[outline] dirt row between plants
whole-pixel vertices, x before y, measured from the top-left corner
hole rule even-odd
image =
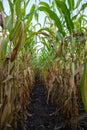
[[[71,130],[70,125],[69,127],[69,122],[66,123],[66,126],[63,125],[63,120],[61,114],[56,110],[56,106],[54,105],[49,101],[49,103],[47,103],[47,93],[46,89],[39,79],[38,80],[38,76],[35,81],[35,84],[33,90],[31,94],[31,102],[29,106],[28,107],[28,112],[25,118],[25,124],[26,130]],[[77,119],[79,120],[77,126],[77,130],[87,130],[87,118],[85,118],[86,114],[84,113],[83,104],[82,105],[81,98],[79,102],[79,106],[80,110],[79,108],[80,117]],[[22,128],[20,123],[18,123],[18,130],[22,130],[24,128]],[[82,115],[83,115],[85,116],[81,116]],[[76,130],[76,128],[74,129]]]
[[[50,101],[47,105],[47,92],[43,84],[37,79],[36,78],[36,82],[31,96],[31,103],[29,109],[29,114],[31,114],[30,118],[29,116],[27,122],[28,122],[28,126],[27,130],[28,130],[29,127],[30,129],[31,130],[52,130],[58,126],[58,124],[61,125],[61,119],[57,117],[59,116],[55,115],[56,107],[51,104]]]

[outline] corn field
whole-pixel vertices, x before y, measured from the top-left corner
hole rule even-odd
[[[46,2],[43,0],[6,0],[8,4],[9,8],[9,15],[5,9],[5,4],[4,0],[0,0],[0,130],[16,130],[18,125],[18,121],[20,121],[23,130],[27,130],[24,122],[26,116],[28,112],[28,106],[30,106],[31,100],[31,95],[34,88],[36,77],[40,80],[45,87],[47,93],[47,97],[46,101],[48,105],[50,101],[56,108],[56,113],[61,113],[63,121],[62,122],[62,129],[59,128],[51,130],[62,130],[66,125],[68,121],[72,130],[87,130],[80,127],[79,121],[84,116],[79,114],[79,100],[81,99],[83,106],[85,112],[85,117],[87,117],[87,67],[87,1],[81,0],[46,0]],[[85,120],[87,124],[87,119],[85,119]],[[29,128],[28,130],[33,130]]]

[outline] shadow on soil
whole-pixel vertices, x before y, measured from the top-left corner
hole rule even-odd
[[[32,92],[31,97],[31,102],[28,109],[28,114],[26,119],[25,120],[26,130],[71,130],[68,124],[65,128],[62,127],[61,129],[62,123],[62,119],[60,114],[55,114],[56,110],[56,106],[52,105],[50,101],[48,105],[47,102],[47,92],[44,86],[39,80],[40,79],[36,78],[35,85]],[[87,118],[86,121],[80,122],[81,126],[76,130],[87,130]],[[21,126],[20,128],[19,126],[18,130],[22,130]],[[82,110],[83,112],[83,109]]]

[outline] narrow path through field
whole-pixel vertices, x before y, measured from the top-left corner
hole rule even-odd
[[[33,91],[31,97],[31,103],[29,107],[29,116],[27,120],[28,123],[27,130],[54,130],[58,125],[60,126],[61,124],[61,120],[57,117],[59,116],[51,113],[55,113],[56,109],[56,107],[51,104],[52,103],[47,104],[47,92],[44,86],[39,80],[40,79],[36,78],[35,85],[33,89]]]
[[[26,127],[26,130],[71,130],[71,128],[69,126],[68,121],[66,126],[65,128],[61,127],[62,125],[62,121],[61,114],[59,113],[55,114],[56,110],[56,106],[54,105],[50,102],[47,104],[47,93],[46,89],[42,83],[39,79],[40,78],[36,77],[35,82],[35,84],[31,94],[31,103],[29,104],[28,113],[25,119],[25,123],[24,123]],[[79,110],[80,118],[78,118],[79,120],[78,124],[77,129],[74,130],[87,130],[87,115],[84,110],[83,104],[82,103],[82,99],[80,98],[78,102],[79,106]],[[23,129],[19,121],[18,126],[19,126],[17,130],[21,130]]]

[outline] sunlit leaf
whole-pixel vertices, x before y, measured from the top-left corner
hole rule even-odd
[[[21,0],[16,0],[15,5],[17,17],[17,19],[20,19],[21,13],[20,15],[21,11],[21,3],[22,5]]]
[[[42,28],[37,32],[42,32],[44,30],[48,32],[55,38],[55,34],[53,34],[52,30],[49,28]]]
[[[70,12],[66,5],[63,1],[57,0],[59,1],[55,0],[57,6],[57,10],[59,7],[62,11],[64,15],[66,21],[67,27],[70,33],[73,32],[74,26],[70,16]]]
[[[70,11],[74,10],[74,0],[68,0],[69,9]]]
[[[84,3],[81,8],[81,11],[85,9],[86,7],[87,9],[87,3]]]
[[[12,20],[11,18],[12,22],[11,20],[13,26],[14,18],[14,4],[10,1],[12,0],[8,0],[9,5],[11,14]]]
[[[0,0],[0,11],[4,11],[4,8],[2,2]]]
[[[24,4],[25,8],[25,10],[28,5],[30,1],[31,0],[26,0],[28,1],[24,1],[25,5]]]
[[[27,25],[28,27],[31,22],[32,21],[35,9],[35,8],[36,7],[34,3],[31,8],[29,13],[24,17],[23,21],[27,19]]]
[[[40,2],[40,5],[44,6],[49,8],[50,7],[49,4],[48,4],[45,2]]]
[[[5,23],[6,25],[5,24],[6,28],[7,29],[10,31],[12,30],[12,20],[11,16],[7,16],[5,19]]]
[[[49,17],[53,20],[54,20],[55,24],[58,28],[60,32],[64,35],[65,35],[61,22],[59,18],[55,12],[44,6],[40,6],[39,9],[40,11],[44,11],[47,15],[48,14]]]
[[[13,6],[14,6],[12,2],[10,1],[12,0],[8,0],[9,5],[11,13],[12,16],[13,14],[14,9]]]
[[[81,3],[82,0],[77,0],[76,7],[74,8],[78,8]]]

